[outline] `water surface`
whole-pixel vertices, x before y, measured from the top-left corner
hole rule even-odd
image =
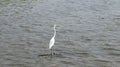
[[[65,0],[0,0],[0,67],[119,67],[120,65],[120,13],[120,1],[118,0]],[[40,57],[39,55],[46,54],[50,54],[50,50],[48,48],[49,41],[53,35],[53,25],[56,24],[57,26],[57,31],[56,42],[54,48],[54,52],[58,55],[56,55],[52,58],[49,57],[51,56],[44,56]]]

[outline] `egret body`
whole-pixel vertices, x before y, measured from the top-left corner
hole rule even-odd
[[[51,49],[51,55],[53,55],[53,49],[52,49],[54,45],[55,41],[56,31],[55,27],[56,29],[56,25],[54,25],[54,34],[50,41],[49,46],[50,51]]]

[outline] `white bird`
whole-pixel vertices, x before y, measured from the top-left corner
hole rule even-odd
[[[52,47],[54,46],[56,33],[56,28],[55,30],[56,26],[55,24],[54,27],[54,34],[50,41],[49,46],[50,51],[51,49],[51,55],[53,55]]]

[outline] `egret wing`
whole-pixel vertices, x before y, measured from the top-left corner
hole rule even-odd
[[[55,41],[54,37],[52,37],[49,44],[49,48],[50,50],[53,46],[55,42]]]

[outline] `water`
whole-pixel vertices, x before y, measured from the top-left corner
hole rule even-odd
[[[120,65],[120,14],[120,10],[119,6],[120,2],[119,0],[66,0],[19,0],[0,0],[0,67],[119,67]],[[57,26],[57,31],[56,42],[54,48],[54,52],[59,55],[55,55],[52,59],[50,56],[40,56],[38,55],[46,54],[50,54],[50,50],[48,48],[49,41],[53,35],[53,25],[56,24]]]

